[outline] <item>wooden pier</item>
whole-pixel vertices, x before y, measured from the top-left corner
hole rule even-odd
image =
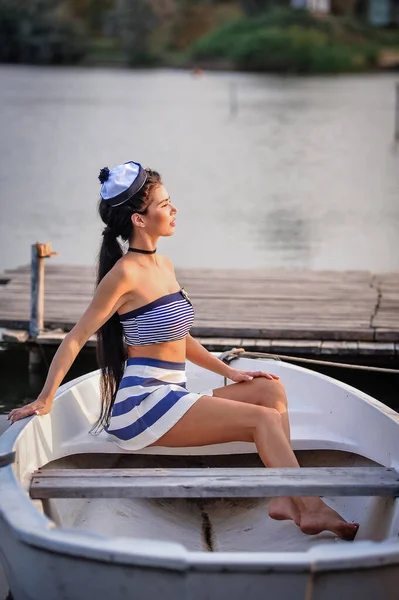
[[[216,350],[242,346],[249,350],[300,354],[361,355],[399,356],[399,273],[374,274],[364,271],[318,271],[198,269],[176,269],[178,282],[190,293],[196,312],[195,322],[191,333],[209,349]],[[58,345],[84,312],[91,300],[95,289],[95,267],[56,264],[52,260],[45,268],[44,303],[44,328],[34,340],[29,334],[30,319],[31,267],[27,265],[8,270],[0,274],[0,327],[6,328],[2,341]],[[96,335],[88,341],[88,346],[96,344]]]

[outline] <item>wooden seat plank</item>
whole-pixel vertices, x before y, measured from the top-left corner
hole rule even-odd
[[[30,490],[32,499],[57,498],[159,498],[250,497],[307,496],[377,496],[399,497],[399,474],[394,468],[376,467],[347,468],[343,467],[308,467],[299,469],[293,468],[207,468],[175,469],[60,469],[39,470],[33,474]]]

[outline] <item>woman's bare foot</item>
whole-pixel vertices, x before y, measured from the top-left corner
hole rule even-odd
[[[319,498],[308,498],[303,500],[306,507],[305,510],[301,510],[300,523],[300,528],[305,534],[314,535],[326,530],[333,532],[340,538],[351,542],[355,537],[359,527],[359,523],[349,523],[342,518],[338,513],[328,506]]]
[[[291,519],[299,526],[302,532],[308,535],[314,535],[320,533],[325,530],[333,532],[342,539],[350,541],[354,539],[358,530],[359,524],[352,524],[347,522],[335,511],[328,506],[319,498],[298,498],[280,497],[272,500],[269,511],[269,516],[274,519],[279,520],[286,520]]]
[[[294,502],[291,497],[278,497],[272,499],[269,510],[269,515],[272,519],[279,520],[293,520],[299,527],[300,523],[300,511]]]

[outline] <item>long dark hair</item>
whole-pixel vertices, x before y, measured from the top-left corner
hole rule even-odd
[[[97,286],[104,277],[124,254],[123,249],[118,240],[120,237],[125,243],[131,238],[133,231],[133,225],[131,215],[135,213],[146,214],[148,209],[150,193],[155,186],[162,184],[161,175],[156,171],[146,168],[147,180],[143,187],[131,198],[119,206],[112,207],[100,198],[98,209],[101,219],[108,226],[104,229],[102,243],[98,254],[97,273]],[[91,429],[98,432],[108,424],[117,392],[124,373],[125,365],[127,358],[127,348],[123,338],[123,330],[117,313],[114,313],[110,318],[97,332],[97,341],[96,354],[98,366],[101,370],[100,387],[101,409],[100,417]]]

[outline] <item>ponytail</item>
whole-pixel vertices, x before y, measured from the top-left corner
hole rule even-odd
[[[110,318],[97,332],[96,356],[98,365],[102,372],[100,380],[100,397],[109,401],[102,401],[100,417],[92,428],[98,432],[108,423],[118,388],[123,376],[127,354],[127,349],[123,339],[123,330],[116,311]],[[97,279],[97,286],[103,278],[123,255],[123,251],[115,233],[108,225],[103,232],[103,238],[98,258]]]

